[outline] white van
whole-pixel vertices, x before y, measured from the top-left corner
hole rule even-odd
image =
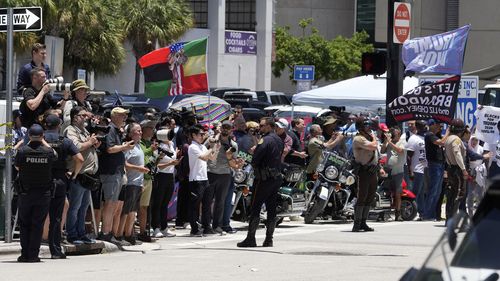
[[[251,100],[255,101],[266,102],[272,105],[289,105],[290,101],[283,92],[267,91],[228,91],[223,94],[223,99],[228,99],[226,98],[235,99]]]

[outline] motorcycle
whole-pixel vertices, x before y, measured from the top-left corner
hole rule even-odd
[[[292,217],[299,216],[305,211],[306,203],[304,192],[300,190],[298,186],[303,177],[303,169],[297,166],[287,166],[283,171],[284,180],[286,184],[279,189],[276,206],[277,220],[277,225],[281,224],[285,217]],[[232,219],[244,222],[248,220],[250,214],[252,197],[252,189],[254,181],[254,175],[252,166],[247,162],[242,169],[235,171],[233,178],[235,185],[235,190],[233,196],[233,202]],[[261,218],[264,222],[267,218],[267,212],[266,207],[264,204],[260,213]]]
[[[393,198],[392,193],[386,183],[386,178],[380,178],[379,183],[372,206],[369,217],[377,220],[378,221],[386,221],[386,215],[390,215],[393,211],[393,205],[392,207]],[[414,219],[417,215],[416,195],[411,191],[407,189],[407,183],[403,180],[403,187],[401,195],[401,218],[405,221],[410,221]]]
[[[355,177],[349,169],[351,168],[351,162],[347,159],[342,157],[336,153],[324,150],[323,152],[323,160],[316,169],[318,176],[307,196],[306,205],[306,210],[303,215],[306,224],[313,223],[318,216],[336,218],[343,218],[352,217],[354,212],[355,194],[351,189],[356,180]]]

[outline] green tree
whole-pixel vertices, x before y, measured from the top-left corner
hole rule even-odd
[[[178,40],[180,36],[193,26],[193,18],[191,10],[186,1],[182,0],[121,0],[121,12],[124,23],[124,33],[126,38],[131,42],[134,55],[136,59],[136,68],[134,91],[139,91],[139,86],[140,68],[137,62],[139,58],[155,49],[156,44],[163,47]]]
[[[315,65],[315,83],[320,79],[331,80],[346,79],[351,77],[361,70],[361,53],[373,51],[373,45],[364,43],[368,37],[366,32],[354,33],[351,38],[347,38],[339,36],[332,40],[328,40],[321,36],[316,28],[312,27],[312,19],[304,19],[299,21],[299,25],[302,29],[302,36],[293,36],[290,32],[290,26],[280,27],[276,28],[276,59],[273,63],[273,73],[275,77],[280,77],[284,70],[288,69],[290,74],[289,79],[293,81],[293,69],[294,65]],[[306,36],[307,27],[311,30],[311,34]]]

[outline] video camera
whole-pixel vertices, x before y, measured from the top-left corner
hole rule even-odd
[[[87,126],[87,130],[88,130],[90,134],[95,134],[97,139],[101,142],[104,142],[106,139],[108,132],[109,134],[110,127],[106,126],[99,125],[92,122]]]
[[[70,83],[64,83],[64,80],[62,76],[59,76],[54,78],[48,79],[45,81],[44,85],[48,84],[51,91],[64,91],[66,90],[71,91],[72,89],[72,84]]]

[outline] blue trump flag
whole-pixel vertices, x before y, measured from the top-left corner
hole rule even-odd
[[[464,55],[470,25],[466,25],[458,29],[444,33],[425,37],[416,38],[405,41],[402,50],[402,58],[406,67],[406,71],[413,71],[419,73],[431,73],[444,74],[461,75]]]

